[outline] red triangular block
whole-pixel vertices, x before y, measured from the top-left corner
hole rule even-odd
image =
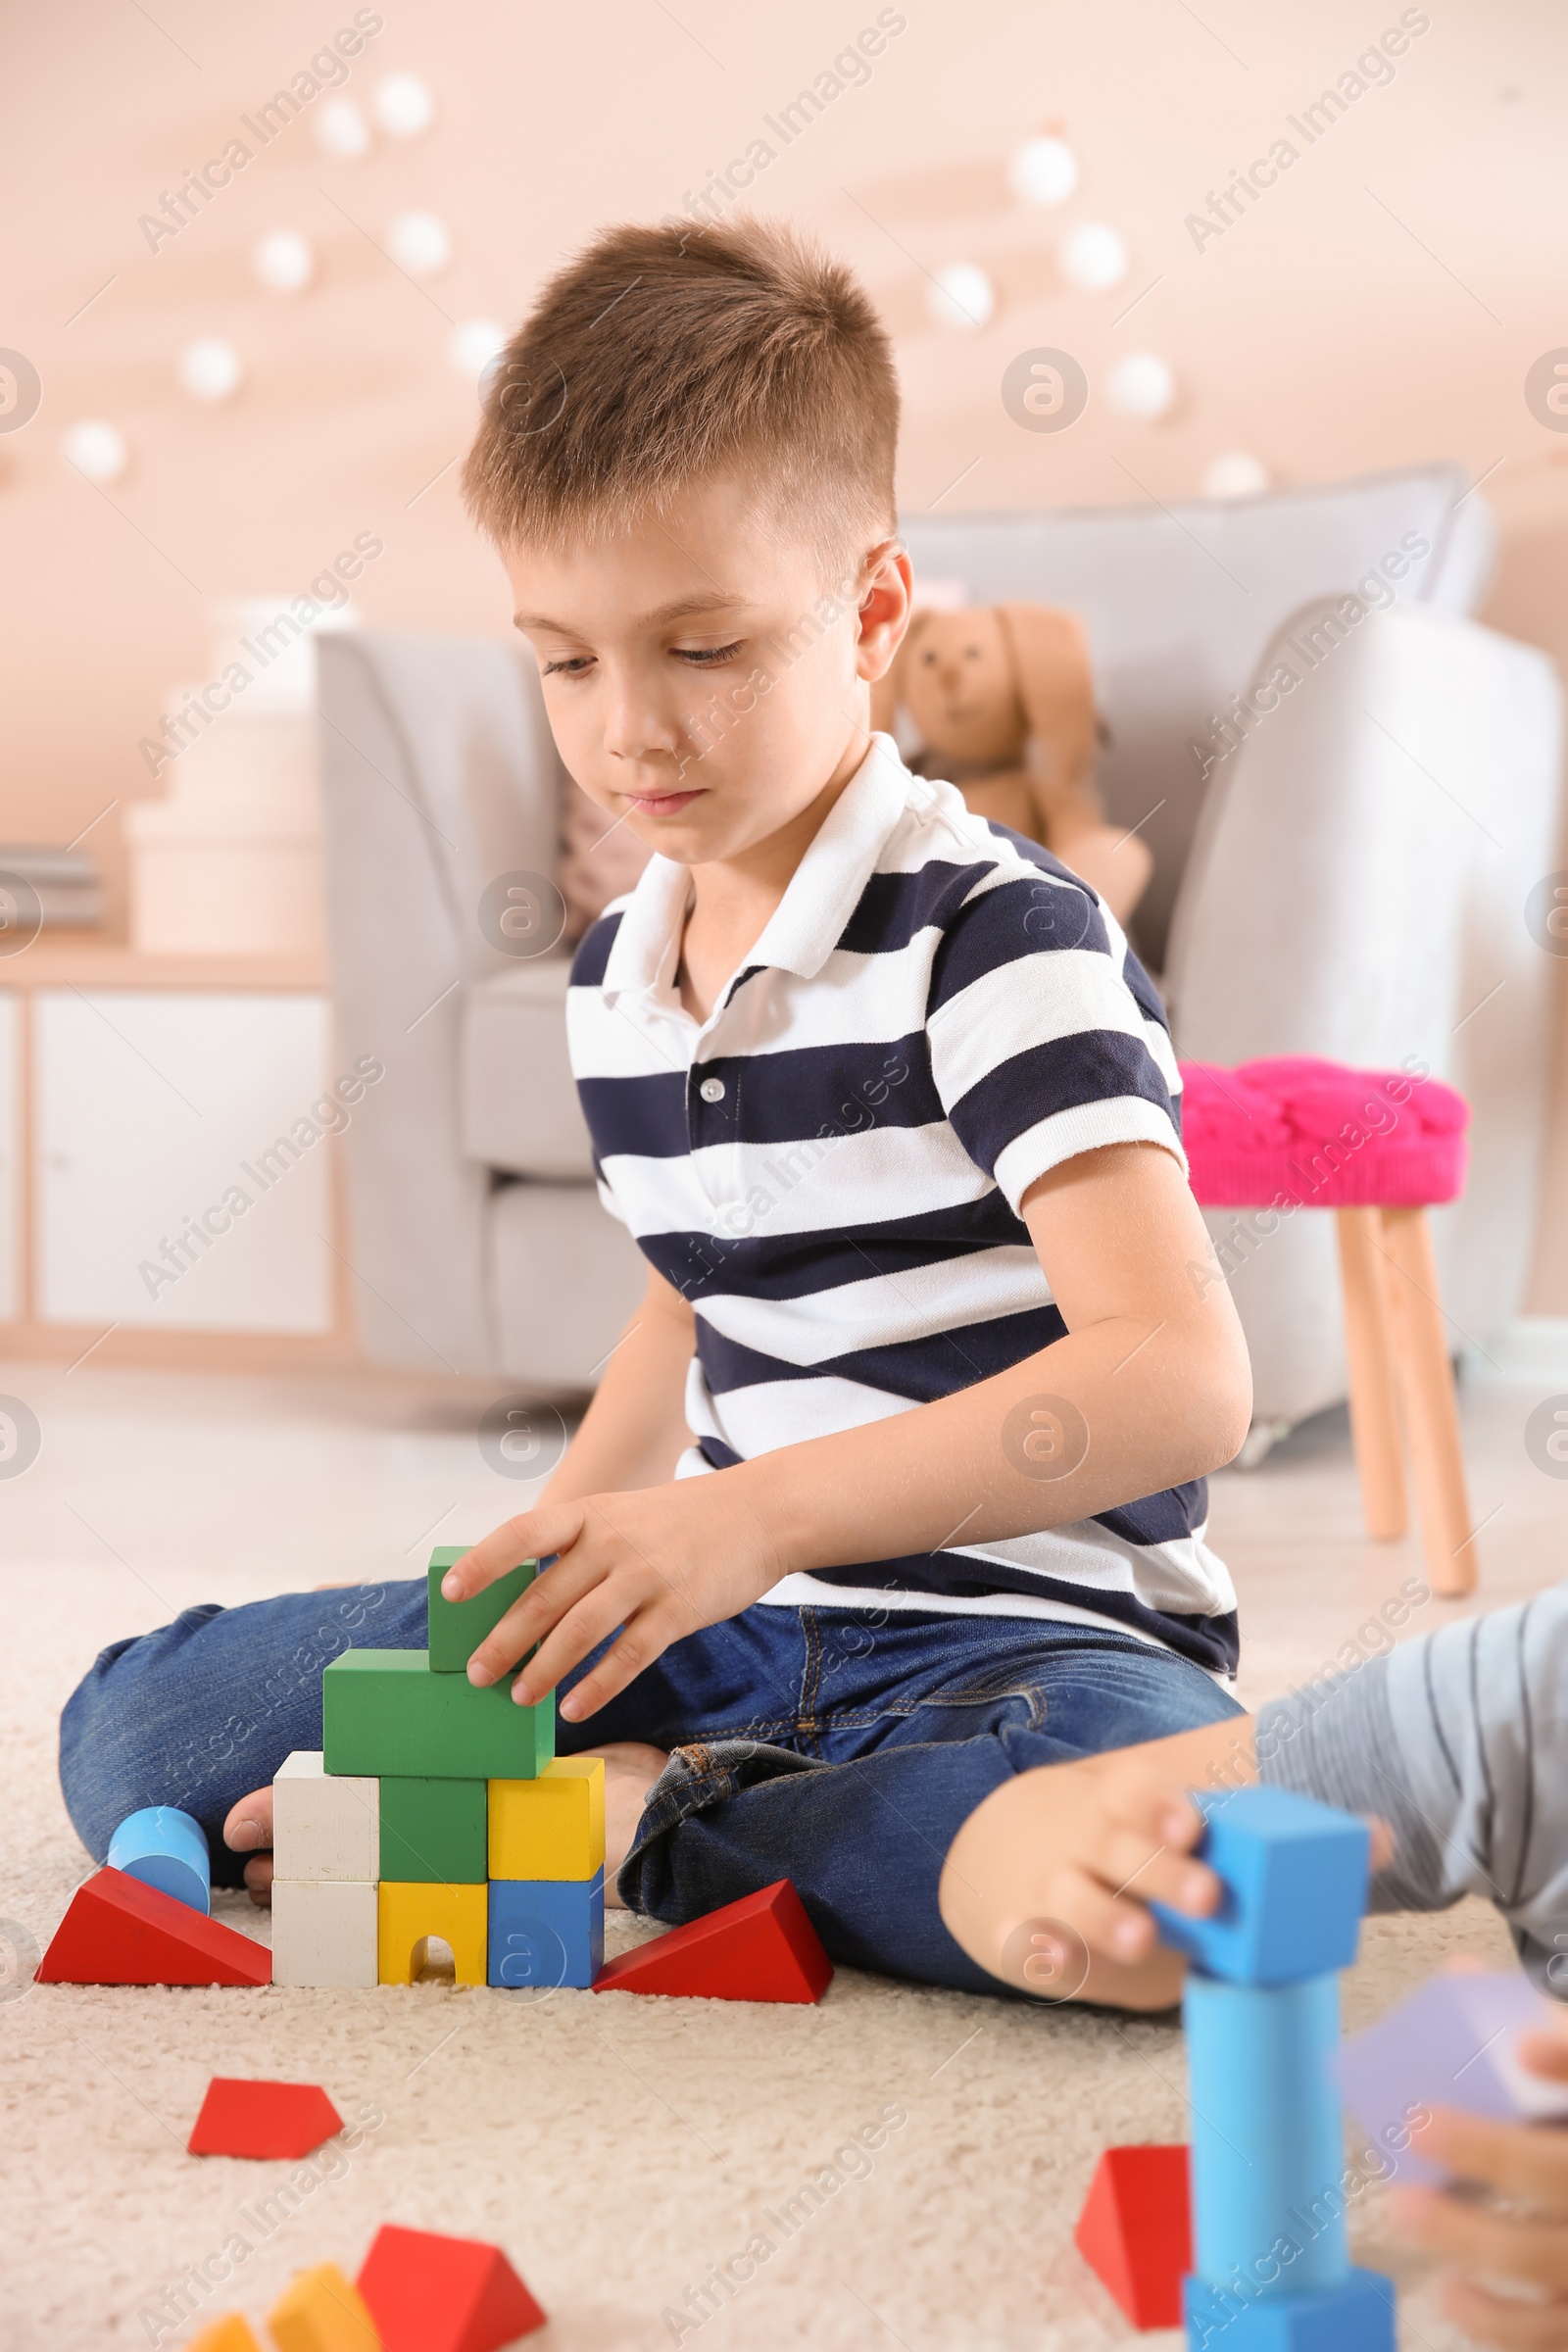
[[[1109,2148],[1102,2153],[1075,2229],[1075,2244],[1136,2328],[1149,2329],[1181,2325],[1181,2280],[1192,2268],[1189,2170],[1186,2145],[1142,2145]]]
[[[833,1967],[791,1882],[783,1880],[609,1961],[594,1983],[595,1992],[618,1989],[642,1993],[770,2002],[810,2003],[819,2000],[833,1975]]]
[[[376,2325],[385,2352],[494,2352],[545,2325],[546,2317],[500,2248],[483,2242],[386,2225],[377,2231],[356,2283]]]
[[[36,1981],[85,1984],[267,1985],[271,1980],[271,1954],[263,1945],[118,1870],[105,1868],[77,1888],[36,1973]]]
[[[263,2159],[301,2159],[342,2130],[342,2119],[324,2090],[314,2084],[215,2078],[210,2083],[187,2147],[191,2154]]]

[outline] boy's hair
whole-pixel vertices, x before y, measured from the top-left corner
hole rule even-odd
[[[780,524],[833,562],[852,560],[896,529],[894,471],[900,400],[890,342],[868,299],[848,268],[823,256],[792,230],[753,220],[701,228],[682,222],[609,228],[551,280],[497,364],[484,395],[482,423],[464,469],[463,488],[472,517],[499,546],[564,546],[579,536],[623,528],[636,514],[661,510],[692,482],[744,466]]]

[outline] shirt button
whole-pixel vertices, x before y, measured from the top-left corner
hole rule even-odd
[[[726,1090],[724,1083],[721,1079],[711,1076],[702,1081],[699,1090],[702,1100],[709,1103],[717,1103],[724,1099]]]

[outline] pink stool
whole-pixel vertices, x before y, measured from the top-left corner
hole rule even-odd
[[[1366,1072],[1311,1056],[1279,1056],[1228,1068],[1183,1062],[1183,1131],[1195,1196],[1202,1207],[1333,1208],[1337,1218],[1352,1430],[1367,1528],[1375,1540],[1397,1541],[1408,1525],[1399,1421],[1404,1423],[1427,1563],[1435,1592],[1457,1596],[1474,1589],[1476,1564],[1453,1381],[1426,1208],[1458,1197],[1465,1173],[1468,1104],[1443,1083],[1396,1072]]]

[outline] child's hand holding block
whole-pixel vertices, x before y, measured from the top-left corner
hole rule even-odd
[[[1507,2123],[1568,2120],[1568,2086],[1524,2070],[1515,2052],[1520,2034],[1550,2028],[1554,2009],[1521,1971],[1446,1974],[1437,1976],[1375,2025],[1347,2041],[1337,2056],[1336,2075],[1346,2105],[1392,2169],[1385,2177],[1418,2184],[1437,2184],[1445,2178],[1442,2166],[1410,2149],[1410,2132],[1432,2107],[1450,2106]]]
[[[461,1601],[449,1601],[441,1592],[442,1578],[472,1546],[461,1545],[435,1547],[427,1569],[429,1670],[438,1673],[465,1673],[472,1652],[528,1587],[537,1572],[537,1560],[526,1559],[477,1594]]]
[[[1370,1835],[1360,1821],[1284,1789],[1250,1787],[1230,1793],[1193,1792],[1208,1826],[1196,1853],[1219,1876],[1226,1889],[1219,1906],[1209,1917],[1192,1917],[1156,1900],[1150,1905],[1164,1942],[1185,1953],[1209,1974],[1235,1984],[1283,1984],[1346,1968],[1354,1961],[1368,1880]]]

